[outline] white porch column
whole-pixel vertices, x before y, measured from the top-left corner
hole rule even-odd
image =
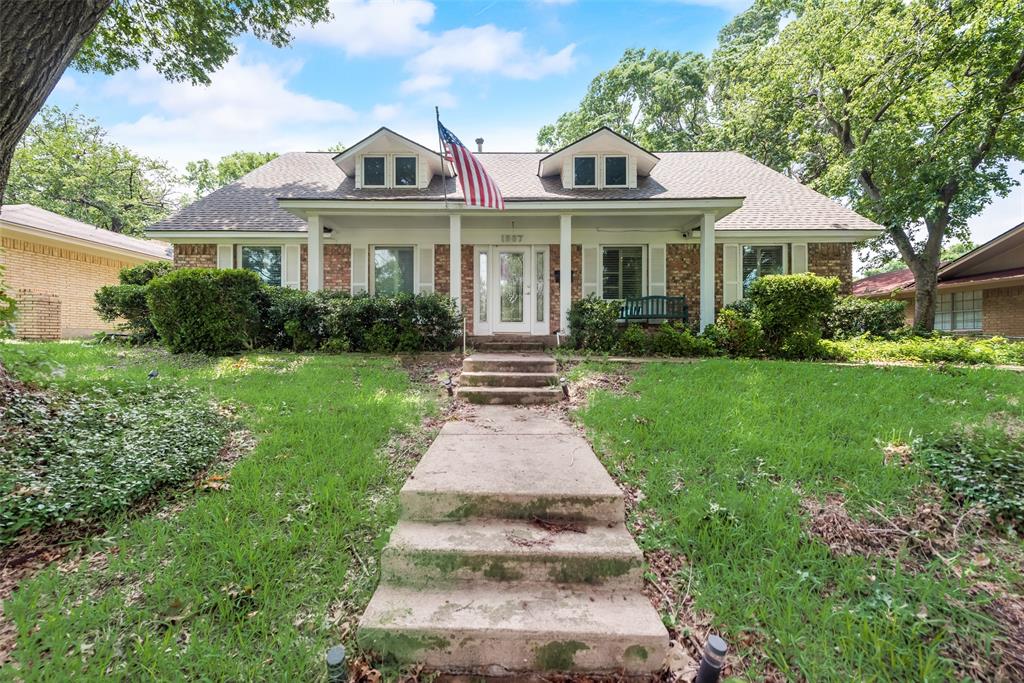
[[[454,298],[456,306],[460,311],[462,310],[461,299],[461,215],[453,213],[450,217],[449,237],[450,247],[450,294]]]
[[[572,246],[571,233],[571,227],[572,219],[571,215],[560,215],[560,249],[559,253],[560,259],[559,266],[561,275],[559,284],[560,302],[560,315],[559,326],[562,334],[568,333],[568,312],[571,302],[572,283],[571,262],[571,250]]]
[[[701,331],[714,322],[715,296],[715,214],[706,212],[702,217],[700,239],[700,303],[699,310]]]
[[[307,291],[318,291],[322,288],[323,276],[322,244],[323,234],[322,220],[320,214],[311,214],[307,220],[307,227],[308,231],[307,240]]]

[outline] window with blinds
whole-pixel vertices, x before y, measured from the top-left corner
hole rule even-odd
[[[639,297],[643,295],[643,246],[615,247],[609,246],[602,249],[602,298],[609,300]]]
[[[773,274],[784,274],[785,270],[783,251],[783,246],[779,245],[769,246],[759,246],[745,245],[742,249],[742,272],[743,294],[746,295],[751,284],[760,276]]]
[[[937,302],[934,326],[937,330],[948,331],[980,331],[982,327],[982,301],[983,295],[981,291],[959,292],[939,295]]]

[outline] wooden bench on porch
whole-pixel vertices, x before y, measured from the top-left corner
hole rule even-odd
[[[646,296],[642,297],[627,298],[620,309],[620,318],[625,321],[648,320],[678,320],[685,324],[689,321],[687,300],[685,296],[672,297],[668,296]]]

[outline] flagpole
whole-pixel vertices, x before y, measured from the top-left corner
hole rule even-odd
[[[445,210],[448,209],[447,197],[446,166],[444,151],[444,146],[440,131],[439,108],[435,105],[435,112],[439,142],[439,154],[441,159],[442,169],[442,187],[444,195],[444,202]]]

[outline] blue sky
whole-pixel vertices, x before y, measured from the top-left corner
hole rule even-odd
[[[656,2],[614,2],[603,0],[488,0],[460,1],[396,0],[331,0],[335,19],[326,25],[298,28],[293,45],[281,50],[249,38],[240,40],[239,53],[206,87],[167,82],[148,67],[111,76],[67,72],[48,101],[66,108],[77,104],[82,112],[99,120],[113,140],[182,168],[187,160],[215,157],[238,150],[283,151],[323,149],[337,142],[351,144],[383,124],[430,146],[434,146],[433,106],[440,105],[443,122],[466,142],[482,135],[488,150],[525,151],[534,149],[537,128],[576,106],[594,75],[612,66],[629,46],[711,52],[719,29],[737,12],[749,5],[749,0],[667,0]],[[984,241],[1024,219],[1024,190],[1018,188],[1010,198],[998,200],[971,223],[976,241]]]

